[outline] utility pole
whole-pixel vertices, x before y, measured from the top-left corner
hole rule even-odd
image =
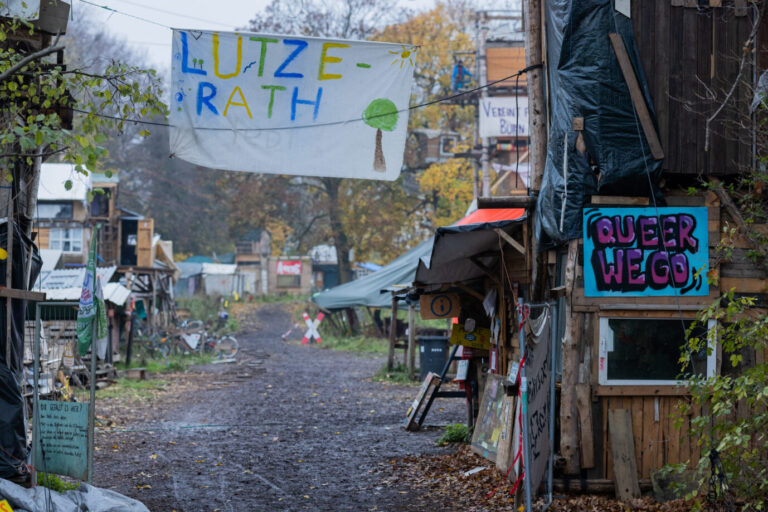
[[[503,20],[514,21],[521,21],[521,16],[513,11],[505,10],[485,11],[477,11],[475,19],[477,36],[476,44],[477,52],[477,68],[478,84],[481,88],[480,93],[480,100],[478,104],[478,122],[480,104],[489,97],[488,78],[487,44],[489,29],[489,21],[499,21]],[[481,197],[488,197],[492,195],[490,176],[490,146],[488,137],[479,137],[481,142],[481,152],[480,159],[482,178],[482,184]],[[477,125],[479,135],[479,121]]]
[[[480,11],[477,16],[476,20],[477,36],[477,67],[478,84],[481,88],[481,102],[488,97],[487,80],[487,69],[486,46],[488,31],[488,14],[484,11]],[[481,162],[482,184],[482,197],[488,197],[491,193],[489,162],[490,158],[489,153],[489,143],[487,137],[481,137],[482,152],[480,162]]]
[[[530,132],[531,136],[530,159],[530,188],[536,192],[540,191],[546,157],[547,139],[547,109],[545,93],[544,74],[542,67],[528,70],[527,79]],[[542,0],[524,0],[525,40],[526,67],[539,64],[545,61],[544,48],[544,36],[542,22]]]

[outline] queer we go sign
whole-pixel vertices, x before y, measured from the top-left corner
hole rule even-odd
[[[264,173],[392,180],[398,177],[402,164],[408,118],[408,109],[416,47],[387,43],[245,33],[173,30],[170,151],[173,155],[196,164],[218,169]]]
[[[708,223],[707,208],[685,207],[663,207],[659,208],[588,208],[584,210],[583,226],[584,232],[584,282],[585,296],[701,296],[708,295],[706,276],[708,269]]]

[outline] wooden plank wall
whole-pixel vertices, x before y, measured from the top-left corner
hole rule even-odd
[[[751,135],[748,122],[741,129],[735,124],[738,117],[733,108],[726,108],[712,125],[713,135],[710,140],[710,150],[705,152],[705,120],[725,96],[727,90],[737,75],[744,42],[748,39],[752,27],[749,15],[739,15],[729,2],[722,2],[725,7],[703,8],[676,6],[669,0],[644,0],[632,2],[632,16],[635,39],[657,117],[660,138],[665,154],[663,164],[664,172],[689,175],[724,175],[733,174],[751,164]],[[748,107],[752,100],[749,86],[739,86],[729,104],[748,116]],[[744,76],[751,80],[752,73],[751,58],[748,58]],[[716,95],[716,101],[708,99],[708,89]]]
[[[686,434],[690,424],[690,416],[683,417],[683,427],[679,430],[675,428],[674,422],[679,413],[674,405],[684,398],[673,396],[633,396],[629,397],[611,396],[600,397],[598,406],[602,412],[602,443],[606,448],[602,454],[603,478],[614,479],[613,465],[607,425],[608,411],[616,409],[630,409],[632,418],[633,434],[639,479],[650,479],[650,473],[669,463],[673,464],[698,459],[701,449],[695,441],[691,441]]]

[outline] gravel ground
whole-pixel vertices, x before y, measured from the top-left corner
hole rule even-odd
[[[386,359],[321,349],[316,346],[281,341],[280,335],[291,326],[291,317],[285,305],[263,305],[244,324],[244,331],[238,335],[241,350],[236,364],[215,364],[192,368],[189,372],[157,377],[171,380],[170,392],[164,392],[151,401],[105,400],[98,405],[97,414],[128,432],[100,431],[96,439],[95,484],[141,500],[151,511],[424,510],[431,504],[407,479],[384,478],[381,469],[399,458],[411,455],[448,453],[452,449],[435,447],[435,440],[443,430],[435,427],[411,434],[400,428],[409,402],[415,397],[418,388],[371,381],[370,377],[383,365]],[[464,421],[464,402],[456,399],[436,400],[427,422],[435,426]]]

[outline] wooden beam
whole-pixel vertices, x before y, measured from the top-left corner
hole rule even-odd
[[[593,388],[592,392],[594,400],[601,396],[617,396],[632,397],[655,396],[685,396],[690,395],[690,391],[686,386],[678,385],[649,386],[647,385],[604,385],[602,386],[598,385]]]
[[[565,460],[564,474],[580,474],[579,454],[578,415],[575,389],[578,382],[578,377],[580,361],[580,345],[582,329],[583,314],[573,312],[570,295],[566,293],[565,324],[565,339],[562,351],[562,376],[560,418],[561,431],[560,442],[560,452]],[[565,284],[567,292],[572,290],[575,283],[578,263],[579,239],[572,239],[569,244],[565,273]]]
[[[581,469],[586,469],[595,468],[594,439],[591,396],[589,383],[579,383],[576,387],[576,397],[578,410],[580,430]]]
[[[550,289],[551,296],[556,299],[560,298],[565,297],[566,293],[566,289],[565,284],[561,286],[555,287]]]
[[[583,480],[579,478],[566,479],[560,478],[553,478],[553,490],[560,492],[575,492],[601,494],[611,494],[615,492],[615,484],[612,480],[604,479],[591,479]],[[652,491],[652,484],[650,479],[639,480],[639,485],[642,491]],[[546,482],[542,482],[543,487]]]
[[[765,249],[759,246],[755,241],[751,239],[749,235],[751,231],[747,226],[745,221],[740,211],[733,201],[729,194],[724,189],[721,182],[716,178],[712,178],[711,182],[713,185],[712,190],[720,201],[725,210],[737,225],[739,230],[751,247],[765,254]]]
[[[410,379],[413,380],[415,376],[415,351],[416,339],[415,332],[416,328],[415,323],[415,307],[411,303],[408,310],[408,374]]]
[[[31,291],[14,289],[5,287],[0,287],[0,298],[16,299],[34,301],[46,301],[46,294],[41,292],[37,292]]]
[[[629,409],[609,409],[608,414],[608,421],[614,473],[616,485],[616,495],[619,500],[626,501],[640,497],[640,492],[634,443],[631,413]]]
[[[482,209],[503,208],[523,208],[530,209],[535,206],[536,196],[522,195],[512,195],[508,196],[478,197],[478,208]]]
[[[609,36],[626,83],[627,83],[633,104],[652,154],[655,160],[660,160],[664,158],[664,153],[657,133],[655,129],[647,106],[622,38],[618,33],[611,33]]]
[[[500,228],[495,228],[495,232],[498,234],[510,245],[524,256],[526,256],[526,252],[524,246],[522,245]]]
[[[389,337],[389,347],[387,368],[391,371],[394,367],[394,362],[396,338],[397,326],[397,321],[398,299],[393,296],[392,301],[392,307],[390,328]]]
[[[497,277],[492,273],[492,270],[481,261],[480,261],[478,257],[473,256],[468,259],[497,285],[501,285],[501,283]]]
[[[485,297],[481,294],[463,284],[457,283],[453,283],[453,286],[478,299],[482,301]]]
[[[591,198],[591,203],[594,204],[621,205],[632,205],[645,206],[649,205],[649,198],[645,197],[635,197],[613,196],[605,196],[593,195]]]

